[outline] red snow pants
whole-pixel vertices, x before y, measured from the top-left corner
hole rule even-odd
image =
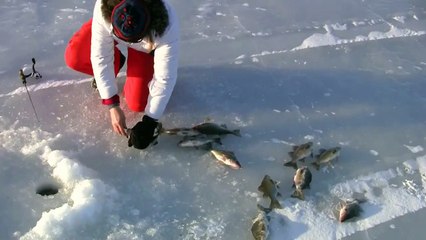
[[[154,60],[152,55],[129,48],[128,47],[127,68],[127,77],[124,86],[124,96],[129,109],[136,112],[140,112],[144,111],[147,101],[149,93],[148,84],[152,79],[154,70],[153,71]],[[64,57],[66,65],[72,69],[77,71],[83,73],[93,76],[93,71],[90,58],[91,46],[91,32],[92,20],[87,21],[89,22],[84,23],[80,29],[73,35],[66,48]],[[120,52],[116,45],[114,48],[114,66],[115,74],[118,75],[120,64]]]

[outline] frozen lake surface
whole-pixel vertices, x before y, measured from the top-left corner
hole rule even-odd
[[[418,239],[426,234],[423,224],[426,214],[426,140],[424,132],[426,121],[426,2],[422,0],[376,0],[188,1],[169,0],[179,14],[181,29],[181,50],[178,82],[161,122],[165,128],[190,127],[207,119],[241,131],[242,137],[227,136],[222,139],[222,149],[233,151],[243,166],[239,171],[220,165],[206,150],[178,148],[179,137],[163,135],[159,136],[159,144],[145,151],[128,148],[126,139],[114,134],[110,126],[108,112],[101,106],[98,94],[90,88],[90,77],[72,71],[64,65],[63,54],[68,40],[83,23],[91,18],[94,1],[38,1],[6,0],[0,8],[0,53],[3,57],[0,61],[0,188],[4,191],[0,196],[0,239],[253,239],[250,229],[257,212],[257,203],[267,206],[269,202],[257,189],[266,173],[279,183],[281,209],[270,212],[270,239]],[[322,148],[342,147],[338,161],[317,171],[312,166],[310,157],[305,162],[313,173],[312,188],[305,190],[305,201],[291,198],[294,169],[283,166],[292,147],[312,140],[315,155]],[[361,204],[363,211],[358,218],[340,224],[336,218],[336,207],[340,201],[361,193],[368,200]],[[37,69],[44,77],[38,80],[28,79],[28,87],[40,121],[36,119],[25,89],[18,78],[18,70],[31,62],[33,56],[37,61]],[[59,192],[53,196],[36,195],[36,189],[43,184],[59,185]],[[130,127],[142,118],[140,114],[132,113],[123,105]],[[125,80],[124,70],[117,79],[120,87]]]

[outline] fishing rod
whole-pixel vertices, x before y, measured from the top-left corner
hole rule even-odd
[[[25,88],[29,98],[31,104],[36,118],[39,123],[40,123],[39,117],[38,116],[33,102],[31,96],[27,87],[27,78],[33,78],[38,79],[42,78],[42,76],[39,72],[35,70],[35,65],[36,63],[35,58],[32,58],[32,72],[28,74],[24,74],[24,70],[22,69],[19,70],[19,76]]]

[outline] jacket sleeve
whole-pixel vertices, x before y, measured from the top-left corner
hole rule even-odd
[[[110,99],[118,93],[118,89],[117,84],[115,80],[114,67],[114,40],[108,29],[104,19],[101,12],[101,0],[97,0],[95,6],[93,16],[92,26],[91,49],[91,60],[94,76],[96,80],[98,90],[101,98],[104,99]]]
[[[171,15],[169,28],[164,35],[159,41],[159,44],[156,46],[154,58],[154,75],[152,80],[149,85],[149,94],[147,104],[145,110],[145,114],[155,119],[159,119],[162,115],[168,103],[176,82],[177,77],[178,61],[179,35],[178,22],[173,12]]]

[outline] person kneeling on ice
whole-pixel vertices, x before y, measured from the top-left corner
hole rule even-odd
[[[128,138],[129,147],[133,146],[138,149],[146,149],[156,138],[155,130],[158,125],[158,120],[162,115],[173,91],[177,77],[179,32],[177,17],[171,5],[165,0],[97,0],[94,7],[93,18],[84,24],[72,37],[65,51],[65,62],[71,69],[94,76],[96,86],[102,99],[102,104],[108,106],[112,127],[115,132]],[[117,84],[115,78],[127,59],[116,46],[120,43],[126,45],[128,50],[127,63],[127,76],[123,92],[127,104],[129,109],[136,112],[144,112],[143,118],[127,134],[126,119],[124,113],[120,106],[120,101]]]

